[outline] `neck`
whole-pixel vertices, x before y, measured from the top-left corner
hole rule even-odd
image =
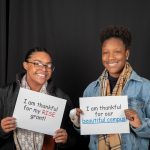
[[[42,88],[40,84],[40,86],[38,85],[31,84],[27,82],[29,87],[30,87],[31,90],[39,92],[41,89]]]
[[[34,83],[34,82],[31,81],[33,80],[26,79],[26,81],[31,90],[39,92],[41,90],[42,86],[42,85]]]
[[[28,82],[28,84],[31,90],[39,92],[41,90],[41,86],[33,85],[34,84],[30,85]]]

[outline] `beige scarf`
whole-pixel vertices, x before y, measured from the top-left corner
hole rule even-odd
[[[99,137],[98,150],[121,150],[121,142],[120,135],[118,134],[111,134],[107,135],[99,135]],[[127,61],[125,65],[125,66],[121,74],[120,75],[118,80],[112,92],[112,96],[117,96],[121,95],[123,88],[124,87],[132,72],[132,69],[129,63]],[[100,77],[100,82],[101,96],[109,96],[111,95],[110,90],[110,86],[108,78],[108,73],[106,69],[105,69]]]
[[[44,134],[36,132],[31,131],[29,130],[18,128],[14,131],[14,140],[16,147],[17,150],[41,150],[43,145],[44,135]],[[30,89],[30,88],[26,80],[26,75],[24,75],[24,77],[22,79],[21,83],[21,87],[28,89]],[[42,87],[40,91],[42,93],[47,94],[46,88],[47,86],[47,81]]]

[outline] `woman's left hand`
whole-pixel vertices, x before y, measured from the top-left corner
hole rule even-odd
[[[55,135],[53,137],[56,143],[63,143],[63,144],[67,142],[68,136],[67,132],[66,131],[66,130],[61,128],[61,129],[56,130]]]
[[[132,109],[126,109],[125,112],[126,117],[129,121],[130,124],[135,128],[139,128],[140,127],[142,123],[136,111]]]

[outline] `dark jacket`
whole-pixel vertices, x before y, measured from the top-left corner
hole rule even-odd
[[[68,140],[66,144],[58,144],[56,145],[56,149],[60,150],[63,149],[67,150],[71,149],[72,150],[74,149],[76,144],[76,140],[78,135],[74,129],[69,117],[69,113],[72,108],[73,107],[71,102],[69,99],[69,97],[58,88],[55,87],[51,79],[50,81],[48,81],[47,91],[49,94],[50,95],[65,99],[67,100],[66,106],[65,108],[64,115],[62,121],[61,128],[66,129],[66,130],[68,134]],[[18,94],[20,87],[20,83],[21,77],[19,78],[17,78],[16,82],[13,83],[6,86],[2,88],[0,88],[0,120],[1,120],[6,117],[14,115],[13,114]],[[7,134],[3,132],[3,131],[0,125],[0,150],[16,150],[13,138],[13,132]]]

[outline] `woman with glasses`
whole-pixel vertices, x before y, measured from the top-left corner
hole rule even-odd
[[[71,149],[75,146],[76,138],[76,131],[73,129],[72,124],[69,118],[69,112],[72,108],[72,104],[67,95],[60,90],[59,88],[55,87],[51,78],[54,68],[51,56],[46,49],[36,48],[29,50],[23,63],[23,67],[26,71],[25,74],[19,75],[17,77],[16,82],[13,83],[5,87],[0,89],[0,122],[1,120],[0,129],[0,149],[3,150],[16,150],[14,149],[21,150],[45,150],[66,149]],[[35,132],[24,129],[16,128],[16,119],[12,117],[13,112],[17,98],[18,93],[20,87],[43,93],[62,98],[67,100],[66,106],[61,126],[61,128],[56,131],[56,135],[52,136],[44,135],[40,133]]]
[[[110,96],[115,96],[128,95],[128,101],[129,109],[125,110],[126,117],[129,121],[130,127],[130,133],[122,134],[110,134],[90,135],[90,139],[89,148],[91,150],[148,150],[150,134],[150,81],[138,75],[133,69],[129,63],[128,60],[130,52],[131,40],[131,34],[127,28],[123,26],[109,26],[102,30],[100,35],[100,39],[102,54],[102,63],[105,69],[97,80],[88,85],[84,92],[83,97]],[[80,127],[79,121],[80,113],[82,113],[81,109],[77,108],[71,111],[70,116],[72,121],[74,122],[75,126]]]

